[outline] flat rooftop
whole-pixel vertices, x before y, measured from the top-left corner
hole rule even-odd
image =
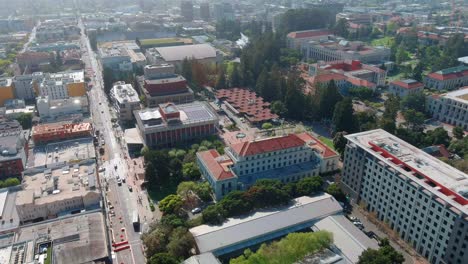
[[[220,226],[200,225],[189,230],[192,234],[197,244],[200,253],[212,252],[218,250],[242,243],[278,231],[301,224],[306,224],[311,221],[317,220],[327,216],[340,213],[342,209],[338,202],[334,198],[328,194],[324,194],[314,197],[309,197],[305,196],[294,199],[292,205],[281,208],[271,208],[267,210],[258,211],[250,215],[239,218],[230,218]]]
[[[466,87],[461,88],[458,90],[447,93],[443,96],[457,101],[458,101],[465,104],[468,104],[468,86],[464,86]]]
[[[139,97],[135,90],[131,84],[125,84],[119,83],[115,85],[114,85],[112,89],[112,94],[115,99],[121,104],[127,103],[140,102]]]
[[[154,48],[159,54],[166,62],[175,61],[181,61],[187,58],[199,59],[216,58],[216,50],[209,44],[197,44],[193,45],[172,46],[166,47]]]
[[[91,138],[86,138],[74,139],[55,143],[51,143],[44,146],[35,146],[33,150],[33,157],[29,157],[34,162],[28,163],[29,167],[38,167],[49,166],[53,164],[60,163],[67,164],[65,163],[80,161],[80,160],[95,159],[96,155],[93,143],[93,139]]]
[[[399,172],[452,205],[459,210],[468,213],[468,175],[435,158],[423,151],[381,129],[368,131],[345,136],[348,140],[357,145],[392,167]]]
[[[43,236],[50,236],[53,243],[53,256],[56,263],[91,263],[95,260],[100,260],[108,257],[107,244],[103,215],[101,212],[95,212],[76,215],[70,217],[62,218],[35,225],[31,225],[20,229],[17,233],[17,242],[31,241]]]

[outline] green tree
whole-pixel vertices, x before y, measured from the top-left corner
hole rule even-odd
[[[276,114],[281,116],[287,113],[287,109],[284,103],[280,101],[276,101],[272,102],[270,107],[272,112]]]
[[[189,231],[184,227],[178,227],[174,229],[169,238],[169,242],[167,246],[167,249],[169,253],[173,256],[181,257],[185,259],[186,258],[190,256],[190,251],[195,244],[193,237]]]
[[[168,253],[159,253],[152,256],[151,257],[148,262],[148,264],[179,264],[179,263],[178,259],[172,256]]]
[[[192,80],[192,65],[191,60],[187,59],[189,58],[184,58],[183,62],[182,60],[181,70],[181,74],[187,81],[191,82]]]
[[[404,47],[401,46],[397,48],[396,54],[396,63],[399,65],[406,61],[410,59],[408,54]]]
[[[250,202],[256,208],[263,208],[273,206],[284,205],[288,203],[290,198],[288,194],[283,189],[272,186],[254,185],[245,192],[244,196],[246,201]]]
[[[220,224],[224,222],[226,213],[222,207],[217,205],[209,205],[209,206],[205,208],[202,212],[202,216],[203,222],[207,224],[216,225]]]
[[[198,167],[195,163],[196,162],[187,162],[182,165],[182,173],[185,179],[193,180],[197,180],[200,179],[201,174]]]
[[[23,129],[28,130],[26,129],[31,129],[32,125],[32,123],[33,115],[30,113],[22,113],[15,119],[19,122]]]
[[[427,131],[425,139],[425,143],[428,145],[438,145],[442,144],[446,146],[449,146],[450,140],[450,138],[447,132],[444,128],[440,127],[437,128],[431,131]]]
[[[344,137],[347,133],[343,131],[344,132],[339,132],[335,133],[335,135],[333,139],[333,144],[335,148],[335,150],[339,152],[339,154],[340,152],[342,159],[344,154],[347,142],[347,139]]]
[[[345,98],[345,99],[337,103],[334,111],[332,120],[334,127],[335,132],[345,131],[349,133],[355,132],[357,127],[356,122],[354,115],[352,100],[349,98]]]
[[[368,100],[372,98],[374,94],[374,92],[370,89],[366,87],[356,87],[354,88],[350,88],[348,91],[349,95],[353,97],[356,97],[362,100]]]
[[[287,109],[288,109],[287,115],[291,118],[300,120],[304,117],[305,111],[305,100],[303,90],[304,85],[304,81],[297,72],[293,72],[288,75],[287,82],[287,89],[285,99],[284,101]]]
[[[457,139],[459,140],[463,138],[464,136],[464,131],[462,127],[456,126],[454,128],[453,126],[452,132],[453,136]]]
[[[319,176],[314,176],[312,177],[308,177],[304,178],[297,182],[296,189],[297,187],[296,191],[299,196],[310,195],[311,195],[321,190],[321,188],[323,184],[323,179]]]
[[[464,137],[463,139],[452,141],[448,149],[449,151],[454,153],[461,157],[466,157],[464,156],[468,155],[468,137]]]
[[[158,206],[159,206],[160,211],[166,214],[171,214],[175,213],[182,207],[183,203],[182,197],[179,195],[172,194],[167,196],[159,202]]]
[[[224,67],[222,66],[220,66],[218,70],[218,71],[215,84],[215,89],[220,90],[218,89],[223,89],[227,87],[227,83],[225,74]]]
[[[338,184],[334,183],[332,183],[327,187],[326,192],[334,197],[339,201],[343,202],[346,200],[346,196],[341,189]]]
[[[211,193],[212,195],[212,190],[210,185],[208,182],[204,182],[202,183],[198,183],[195,187],[194,191],[197,196],[202,200],[206,202],[210,201],[212,200]]]
[[[348,27],[349,26],[347,20],[345,19],[339,19],[336,24],[334,28],[334,34],[340,36],[344,38],[348,38],[349,34]]]
[[[238,63],[234,63],[229,78],[230,87],[240,87],[241,85],[241,78],[239,70],[239,65]]]
[[[5,188],[7,187],[11,187],[16,186],[21,184],[20,180],[16,178],[8,178],[3,182],[3,187]]]
[[[398,112],[400,108],[400,101],[399,97],[389,94],[387,99],[384,103],[384,107],[385,109],[383,114],[383,118],[387,118],[395,122]]]
[[[364,251],[359,258],[358,264],[400,264],[404,262],[404,258],[402,254],[398,252],[392,247],[389,244],[387,239],[384,239],[381,243],[379,249],[372,249],[370,248]]]
[[[232,191],[223,198],[219,203],[226,213],[226,216],[230,217],[235,216],[246,214],[250,212],[253,208],[253,206],[251,202],[246,200],[244,197],[245,193],[241,191]]]
[[[425,117],[424,114],[413,109],[409,109],[405,111],[404,110],[403,115],[405,119],[405,124],[408,128],[413,130],[416,131],[422,131],[424,128]]]
[[[333,115],[336,104],[343,99],[343,98],[339,92],[335,82],[332,79],[327,86],[323,86],[319,87],[318,92],[318,98],[319,102],[318,105],[318,109],[319,115],[321,119],[332,119]]]
[[[426,99],[425,95],[421,92],[417,93],[411,94],[405,97],[401,100],[401,108],[404,110],[411,109],[415,110],[419,112],[425,112],[425,105]]]
[[[274,126],[270,123],[267,122],[262,124],[262,129],[267,130],[274,128],[272,127]]]
[[[423,64],[420,62],[419,61],[413,69],[412,73],[412,77],[413,79],[418,81],[421,82],[423,81],[422,74],[423,76]]]
[[[380,119],[379,126],[381,128],[388,132],[393,134],[396,128],[395,120],[389,118],[385,118]]]
[[[269,97],[268,91],[269,89],[268,85],[269,75],[267,70],[265,69],[264,67],[257,79],[255,87],[255,91],[259,93],[262,97],[266,98],[267,96]],[[265,99],[268,100],[270,99]]]

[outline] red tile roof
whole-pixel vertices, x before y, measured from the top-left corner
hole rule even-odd
[[[321,74],[317,76],[314,77],[314,83],[322,83],[329,82],[332,80],[338,81],[341,80],[346,80],[347,78],[345,75],[337,73],[328,73],[324,74]]]
[[[424,84],[421,83],[416,81],[409,83],[397,80],[398,81],[394,81],[390,83],[397,86],[398,86],[405,89],[414,89],[424,87]]]
[[[433,79],[441,81],[446,80],[461,78],[467,76],[468,76],[468,70],[465,70],[465,71],[453,73],[443,74],[441,74],[437,72],[435,72],[428,74],[428,77]]]
[[[348,82],[355,86],[360,86],[370,88],[374,88],[377,86],[374,83],[367,80],[358,78],[353,78],[351,77],[347,79]]]
[[[325,36],[333,34],[331,31],[325,30],[311,30],[307,31],[304,31],[292,32],[287,35],[289,38],[293,38],[297,39],[302,38],[308,38],[321,36]]]
[[[197,153],[197,154],[202,161],[210,172],[211,175],[217,180],[223,180],[230,179],[236,176],[229,170],[228,166],[233,164],[232,160],[225,158],[220,158],[221,156],[215,149],[209,150]]]

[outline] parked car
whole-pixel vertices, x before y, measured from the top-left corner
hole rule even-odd
[[[197,207],[198,208],[194,208],[191,212],[193,213],[191,214],[196,214],[201,213],[202,209],[201,211],[201,208]]]

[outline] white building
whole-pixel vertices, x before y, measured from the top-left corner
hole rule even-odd
[[[284,183],[294,182],[306,177],[314,176],[324,173],[330,172],[338,169],[339,155],[334,151],[318,140],[307,133],[301,133],[263,139],[253,141],[234,144],[225,149],[225,155],[221,155],[215,150],[210,150],[197,153],[197,161],[201,172],[203,176],[210,184],[218,200],[230,192],[236,190],[244,190],[248,188],[258,180],[267,178],[279,180]]]
[[[467,245],[468,225],[468,175],[454,168],[381,129],[346,135],[348,142],[345,153],[342,180],[342,186],[351,198],[352,202],[364,205],[367,210],[375,213],[378,219],[385,222],[404,240],[431,263],[468,263]]]
[[[18,192],[16,199],[16,207],[21,223],[29,222],[35,220],[44,220],[57,217],[63,214],[70,213],[77,210],[99,208],[99,205],[101,197],[96,176],[96,169],[93,160],[81,165],[77,164],[56,169],[44,169],[25,171],[23,178],[23,190]]]
[[[119,114],[119,119],[123,121],[128,121],[133,119],[133,110],[140,110],[140,102],[139,97],[137,93],[134,89],[131,84],[125,84],[125,82],[117,82],[113,87],[111,91],[111,97],[113,101],[115,108]]]
[[[203,64],[216,64],[221,61],[222,55],[213,47],[209,44],[196,44],[192,45],[173,46],[152,48],[146,51],[146,55],[150,63],[155,64],[163,64],[168,63],[173,64],[176,68],[181,69],[181,65],[184,59],[192,59],[197,61]]]
[[[34,81],[42,79],[43,75],[41,72],[40,72],[32,74],[15,76],[13,80],[16,98],[22,99],[25,100],[32,100],[36,97],[34,89]]]
[[[310,30],[291,32],[287,35],[287,47],[290,49],[295,49],[300,50],[304,57],[307,56],[308,44],[311,41],[317,41],[328,40],[328,37],[334,33],[326,29],[317,29],[315,30]]]
[[[82,96],[86,94],[86,85],[84,79],[84,71],[72,71],[68,72],[50,73],[45,73],[43,78],[38,85],[39,96],[49,96],[50,99],[62,99],[70,97],[78,96]]]
[[[400,80],[394,81],[389,84],[389,92],[392,94],[401,98],[408,96],[408,95],[420,93],[422,92],[424,88],[424,84],[412,79],[408,79],[404,80]]]
[[[78,97],[73,97],[62,99],[50,100],[48,96],[36,97],[37,112],[42,119],[56,119],[60,117],[64,117],[72,115],[81,115],[89,113],[89,104],[88,100],[86,96]]]
[[[468,132],[468,86],[461,89],[441,95],[435,95],[427,97],[427,105],[426,103],[427,110],[433,117],[443,122],[448,123],[455,126],[459,126]]]
[[[452,90],[457,89],[464,86],[468,86],[468,66],[461,65],[461,66],[450,68],[445,69],[435,72],[428,74],[423,80],[426,87],[438,90]]]

